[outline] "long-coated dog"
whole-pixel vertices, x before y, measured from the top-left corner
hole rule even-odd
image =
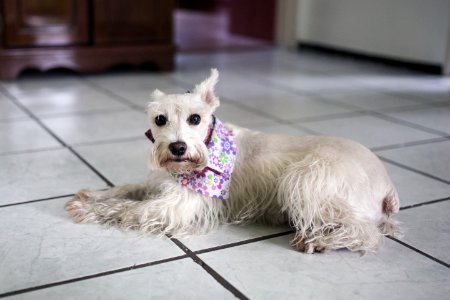
[[[289,224],[296,232],[292,244],[297,249],[306,253],[311,253],[340,248],[345,248],[355,251],[369,251],[377,249],[383,235],[394,234],[398,231],[397,223],[390,217],[399,211],[399,200],[396,190],[381,161],[368,149],[356,142],[336,137],[312,136],[297,137],[267,134],[223,123],[213,114],[220,101],[213,91],[218,79],[218,71],[213,69],[209,78],[197,85],[192,93],[167,94],[155,89],[145,112],[151,124],[146,136],[154,143],[151,151],[150,164],[153,170],[147,182],[116,187],[105,191],[80,191],[64,206],[76,223],[90,222],[115,225],[123,229],[135,229],[147,233],[180,235],[205,233],[220,224],[258,222],[273,224]]]

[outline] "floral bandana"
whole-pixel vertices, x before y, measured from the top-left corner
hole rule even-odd
[[[194,171],[187,174],[171,173],[178,183],[195,191],[203,195],[224,200],[228,198],[229,194],[229,188],[231,180],[231,176],[236,158],[236,142],[234,133],[226,128],[218,119],[213,116],[215,119],[215,124],[210,136],[209,143],[207,140],[207,146],[209,154],[207,167],[200,171]]]

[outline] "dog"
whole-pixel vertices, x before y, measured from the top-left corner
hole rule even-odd
[[[294,137],[268,134],[223,123],[213,114],[220,103],[214,91],[218,78],[218,70],[212,69],[209,78],[197,85],[193,91],[181,94],[167,94],[155,89],[145,112],[150,123],[150,129],[145,133],[153,144],[149,158],[149,164],[152,170],[148,180],[142,184],[132,184],[101,191],[80,190],[64,207],[75,222],[115,225],[125,230],[132,229],[151,234],[181,236],[206,233],[221,224],[260,222],[268,224],[289,224],[296,233],[291,243],[295,249],[309,254],[344,248],[354,251],[374,251],[378,249],[384,235],[395,235],[399,233],[399,226],[392,216],[399,211],[399,196],[382,163],[370,150],[356,142],[337,137],[311,136]]]

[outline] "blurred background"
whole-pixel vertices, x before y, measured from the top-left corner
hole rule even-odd
[[[319,50],[326,50],[403,63],[436,73],[449,74],[450,5],[448,0],[381,0],[377,1],[363,0],[245,0],[200,0],[196,1],[182,0],[135,0],[131,6],[127,1],[85,0],[2,0],[1,10],[2,28],[2,42],[0,52],[0,78],[14,78],[24,70],[29,69],[45,70],[62,67],[85,72],[97,71],[120,65],[152,65],[161,70],[173,70],[175,53],[202,51],[234,51],[261,48],[273,45],[292,48],[298,47]]]

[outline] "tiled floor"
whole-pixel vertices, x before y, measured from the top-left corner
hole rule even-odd
[[[450,79],[386,66],[312,53],[300,53],[273,49],[246,53],[180,55],[177,59],[177,71],[172,73],[118,72],[100,75],[80,76],[59,74],[31,75],[12,82],[0,82],[0,250],[0,298],[25,299],[210,299],[246,298],[255,299],[446,299],[450,292]],[[388,238],[378,253],[363,256],[343,250],[325,254],[307,255],[295,251],[289,246],[290,228],[255,225],[243,226],[225,226],[207,235],[178,240],[139,235],[93,225],[75,225],[68,217],[62,206],[80,188],[102,189],[108,186],[143,181],[146,177],[146,158],[150,145],[143,134],[147,127],[143,111],[149,94],[155,87],[170,92],[183,92],[207,76],[211,67],[218,67],[221,72],[218,93],[223,101],[218,113],[220,118],[259,130],[297,135],[312,134],[340,135],[357,140],[371,148],[384,160],[401,196],[402,209],[397,218],[403,222],[405,236],[400,240]]]

